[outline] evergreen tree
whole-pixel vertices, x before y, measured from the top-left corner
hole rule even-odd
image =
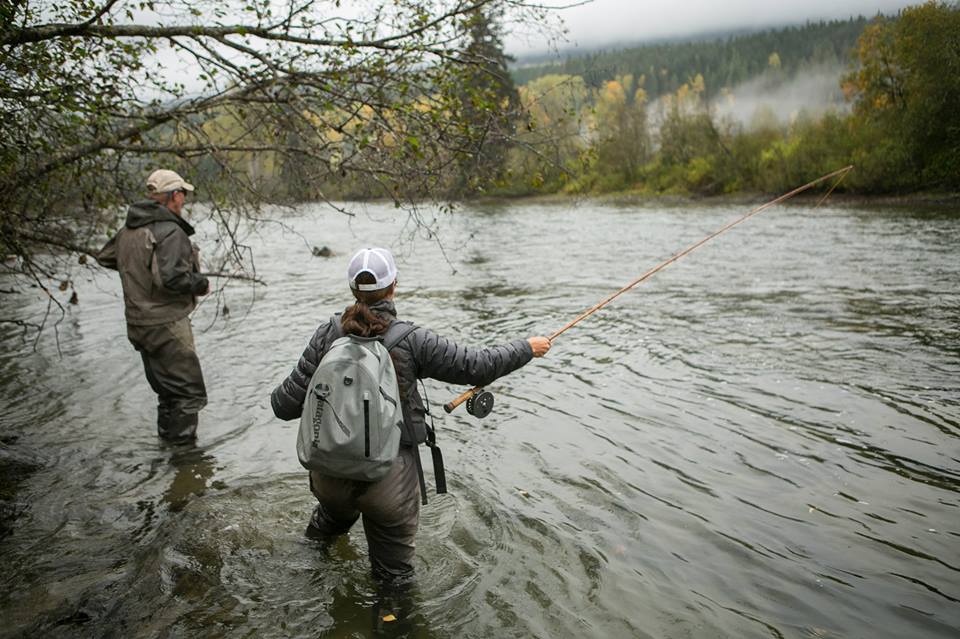
[[[472,11],[465,19],[462,26],[468,40],[460,61],[467,63],[460,72],[460,87],[458,99],[459,119],[474,133],[470,138],[471,143],[457,157],[458,177],[455,189],[460,196],[482,191],[491,183],[495,183],[503,177],[503,169],[515,130],[520,104],[520,96],[507,67],[514,59],[504,52],[498,9],[483,8]]]
[[[514,78],[520,86],[542,75],[562,73],[582,77],[589,87],[599,89],[610,79],[629,74],[648,77],[646,89],[651,101],[676,91],[688,80],[701,73],[706,83],[706,99],[712,99],[724,89],[736,86],[768,68],[770,53],[777,51],[784,77],[790,77],[805,69],[818,65],[846,63],[859,35],[868,22],[864,17],[849,20],[809,23],[799,27],[790,27],[703,41],[658,43],[567,58],[564,62],[523,67],[514,70]]]

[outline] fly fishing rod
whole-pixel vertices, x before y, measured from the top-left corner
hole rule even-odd
[[[652,268],[625,286],[586,310],[548,337],[551,342],[568,330],[605,306],[624,293],[635,287],[669,265],[675,262],[721,234],[765,210],[834,177],[838,178],[828,191],[818,202],[815,208],[820,206],[829,196],[849,171],[853,169],[852,164],[827,174],[761,205],[679,252],[668,259]],[[474,387],[443,406],[448,414],[466,401],[468,413],[479,418],[485,417],[492,411],[494,400],[493,394],[480,387]]]

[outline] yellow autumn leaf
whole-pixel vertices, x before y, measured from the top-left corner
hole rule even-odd
[[[392,614],[387,614],[381,619],[385,622],[391,622],[396,621],[396,617]]]

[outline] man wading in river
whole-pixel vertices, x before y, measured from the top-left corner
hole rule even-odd
[[[198,249],[189,240],[195,229],[181,217],[186,195],[195,188],[172,170],[156,170],[147,179],[148,199],[130,206],[125,225],[100,251],[96,259],[101,265],[119,271],[123,290],[128,338],[142,358],[147,380],[158,396],[157,428],[160,438],[176,443],[192,441],[196,436],[199,412],[207,403],[206,389],[195,347],[189,315],[196,305],[196,296],[210,293],[209,281],[199,273]]]

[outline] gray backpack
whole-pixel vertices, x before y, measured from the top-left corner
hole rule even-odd
[[[404,423],[395,368],[388,351],[416,328],[412,324],[395,322],[383,336],[367,338],[351,335],[336,338],[322,357],[309,383],[301,417],[297,445],[298,458],[304,467],[334,477],[365,481],[377,481],[386,475],[398,453]],[[340,317],[335,316],[330,320],[339,328]]]

